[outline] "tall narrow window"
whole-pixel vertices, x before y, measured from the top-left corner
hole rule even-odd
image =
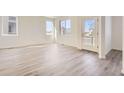
[[[53,29],[54,26],[52,21],[46,21],[46,35],[53,35],[53,33],[54,27]]]
[[[86,46],[94,46],[92,47],[96,46],[96,42],[95,44],[96,40],[96,20],[94,19],[88,19],[83,22],[85,22],[85,26],[83,23],[84,27],[84,32],[82,29],[83,33],[83,44]]]
[[[3,30],[2,28],[2,34],[5,35],[11,35],[9,36],[13,35],[17,35],[18,34],[17,27],[18,23],[17,25],[17,17],[15,16],[9,16],[7,17],[3,17],[2,21],[3,27],[2,25]]]
[[[16,17],[12,16],[9,16],[8,21],[8,34],[16,34]]]
[[[61,34],[67,34],[71,32],[71,20],[67,19],[69,20],[64,20],[60,21],[60,28]]]

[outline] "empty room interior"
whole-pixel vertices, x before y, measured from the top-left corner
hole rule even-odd
[[[122,39],[123,31],[123,21],[124,21],[122,16],[0,16],[0,75],[3,76],[124,76],[124,65],[122,53],[123,47]]]

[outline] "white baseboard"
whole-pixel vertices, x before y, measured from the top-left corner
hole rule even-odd
[[[10,47],[0,48],[0,50],[8,49],[21,48],[32,46],[36,46],[49,44],[51,43],[40,43],[38,44],[33,44],[21,45],[13,47]]]
[[[122,74],[124,74],[124,67],[121,71]]]

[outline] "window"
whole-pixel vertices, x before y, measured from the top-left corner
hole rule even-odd
[[[54,27],[53,29],[54,26],[52,21],[46,21],[46,34],[48,35],[52,35],[53,33]]]
[[[85,23],[85,32],[93,32],[93,31],[95,28],[95,20],[86,20]]]
[[[64,20],[60,21],[60,28],[61,34],[67,34],[71,32],[71,20],[67,19],[69,20]]]
[[[3,17],[2,22],[3,26],[1,27],[3,28],[2,31],[2,35],[6,35],[9,36],[7,35],[11,36],[19,34],[17,32],[17,17],[15,16],[9,16],[7,17]]]
[[[96,46],[96,42],[95,44],[96,40],[96,28],[95,30],[96,26],[96,20],[94,19],[89,19],[85,20],[83,24],[84,26],[84,32],[82,29],[83,33],[83,42],[84,46],[87,46],[92,47]]]

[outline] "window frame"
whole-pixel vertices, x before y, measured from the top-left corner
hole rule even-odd
[[[64,19],[63,19],[59,21],[59,27],[61,36],[62,35],[67,35],[71,34],[72,27],[72,23],[71,19]],[[65,24],[64,27],[65,25],[65,29],[63,33],[62,30],[62,22],[66,23]],[[70,21],[70,28],[67,28],[67,24],[66,26],[68,20]],[[65,32],[68,30],[71,30],[69,32]]]
[[[17,18],[16,19],[15,21],[9,21],[9,16],[2,16],[2,31],[1,35],[4,36],[18,36],[18,16],[13,16]],[[9,34],[9,29],[8,25],[9,27],[9,22],[15,22],[16,26],[16,31],[15,32],[17,33],[13,34]],[[4,28],[5,25],[3,20],[4,20],[5,17],[7,17],[7,21],[6,19],[7,23],[6,25],[7,29]],[[3,32],[6,30],[7,30],[7,33]]]

